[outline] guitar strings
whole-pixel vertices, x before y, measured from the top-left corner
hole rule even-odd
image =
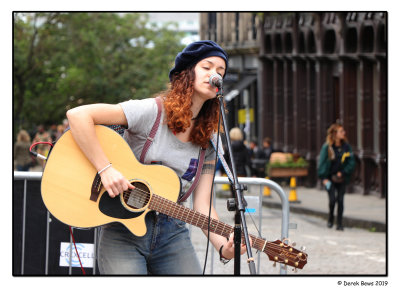
[[[144,199],[140,197],[134,195],[130,195],[128,196],[124,195],[123,197],[125,202],[130,206],[138,208],[142,208],[143,206],[147,205],[147,204],[149,200],[148,198],[144,198]]]
[[[284,245],[285,247],[278,246],[274,243],[268,242],[266,244],[267,247],[264,250],[265,253],[273,257],[277,256],[278,258],[278,262],[284,263],[284,259],[288,259],[288,263],[289,262],[293,261],[293,258],[289,257],[290,258],[286,258],[286,256],[282,256],[281,251],[286,248],[287,250],[290,246]],[[265,242],[265,240],[261,238],[257,238],[251,234],[253,242],[253,247],[256,246],[256,248],[260,249],[264,246]],[[229,237],[230,233],[225,231],[225,235],[223,229],[224,231],[225,225],[221,232],[221,236],[223,233],[225,237]],[[218,229],[219,225],[218,224],[214,231],[218,233]],[[174,203],[164,198],[162,199],[168,201],[168,203]],[[232,229],[232,227],[228,225],[227,225],[229,229]],[[201,214],[200,215],[205,217],[203,218],[207,218],[205,215]],[[299,257],[296,257],[297,262],[299,259]],[[292,251],[293,254],[296,254],[296,252]]]
[[[284,256],[282,257],[281,250],[287,248],[291,247],[286,244],[283,246],[277,246],[275,243],[267,241],[264,251],[267,255],[278,258],[278,260],[272,260],[281,263],[285,263],[285,259],[287,259],[289,263],[291,261],[297,262],[302,261],[306,261],[307,257],[306,253],[302,253],[302,256],[298,256],[299,251],[293,248],[290,254],[296,255],[295,260],[293,258]],[[150,192],[145,191],[141,189],[136,188],[127,191],[123,191],[123,198],[131,198],[133,193],[135,198],[134,202],[142,203],[144,205],[148,203],[150,196]],[[256,236],[251,235],[252,239],[254,242],[252,246],[256,248],[261,250],[265,243],[265,239],[254,237]],[[195,214],[202,216],[202,214],[196,212]],[[214,231],[218,231],[218,224],[216,228]],[[135,194],[141,194],[138,196],[134,195]],[[165,199],[166,201],[170,202],[169,200]],[[226,231],[224,235],[227,235]],[[205,218],[207,216],[203,215]],[[145,194],[145,196],[142,195]]]
[[[138,193],[145,193],[147,197],[143,200],[144,199],[140,199],[138,200],[139,202],[148,201],[149,196],[146,194],[150,194],[149,193],[140,189],[136,188],[131,190],[125,191],[124,190],[124,194],[128,194],[123,196],[125,197],[124,198],[128,197],[127,196],[127,195]],[[264,244],[265,240],[261,239],[262,240],[262,244]],[[254,240],[259,239],[254,237],[253,237]],[[166,201],[170,202],[169,200],[165,199]]]
[[[126,191],[123,191],[123,196],[124,200],[132,197],[136,198],[134,199],[134,202],[142,203],[140,204],[145,205],[148,203],[150,197],[150,193],[136,187],[137,188]],[[136,193],[141,195],[130,195]],[[143,198],[142,194],[146,194],[145,195]]]
[[[140,194],[146,194],[146,197],[139,196],[136,202],[147,203],[149,200],[149,195],[150,193],[145,191],[141,189],[136,188],[126,191],[124,191],[124,198],[128,197],[127,196],[131,197],[131,194],[139,193]],[[253,245],[254,245],[258,244],[263,246],[265,242],[265,240],[260,238],[257,238],[253,236],[252,239],[255,241]],[[267,242],[267,247],[269,243],[270,244],[268,249],[274,249],[278,250],[282,247],[275,246],[274,244]],[[258,243],[257,240],[261,240],[261,243]]]

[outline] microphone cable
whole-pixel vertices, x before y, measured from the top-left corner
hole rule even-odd
[[[210,239],[210,230],[211,216],[212,200],[213,202],[214,183],[216,172],[216,168],[218,160],[218,156],[219,146],[220,136],[221,114],[220,110],[219,109],[218,122],[217,138],[216,147],[216,153],[215,164],[212,182],[210,193],[209,209],[208,218],[207,237],[207,241],[205,258],[203,270],[203,276],[205,273],[205,271],[207,263],[208,254]],[[218,102],[223,102],[221,98]]]

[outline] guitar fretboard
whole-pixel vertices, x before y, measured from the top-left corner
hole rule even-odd
[[[227,238],[229,238],[230,234],[234,231],[233,227],[227,224],[212,218],[211,217],[210,221],[208,216],[179,204],[177,204],[167,199],[157,195],[153,194],[151,200],[149,204],[149,208],[185,222],[200,228],[204,230],[208,230],[208,225],[210,228],[210,232],[212,232]],[[252,241],[252,247],[258,250],[263,251],[270,246],[270,242],[265,241],[264,239],[258,238],[252,235],[249,235]]]

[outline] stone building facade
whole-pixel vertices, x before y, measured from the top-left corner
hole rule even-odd
[[[236,95],[229,103],[231,113],[244,108],[253,108],[255,117],[243,127],[248,130],[250,139],[256,137],[260,141],[265,135],[272,138],[274,148],[281,151],[298,153],[306,158],[310,164],[308,177],[299,182],[309,186],[316,186],[318,181],[316,171],[319,151],[325,139],[326,131],[330,124],[337,121],[342,123],[346,130],[348,139],[353,148],[357,162],[356,170],[349,190],[386,197],[387,191],[387,13],[382,12],[266,13],[202,13],[200,19],[200,38],[215,40],[228,51],[230,58],[230,75],[227,79],[226,96]],[[231,117],[231,126],[240,125],[238,117]]]

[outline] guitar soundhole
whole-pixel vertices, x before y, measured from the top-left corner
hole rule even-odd
[[[151,196],[150,191],[150,190],[147,185],[141,182],[136,181],[131,184],[136,187],[134,188],[136,189],[125,191],[124,193],[123,200],[124,198],[125,205],[133,210],[136,210],[144,208],[149,202]]]

